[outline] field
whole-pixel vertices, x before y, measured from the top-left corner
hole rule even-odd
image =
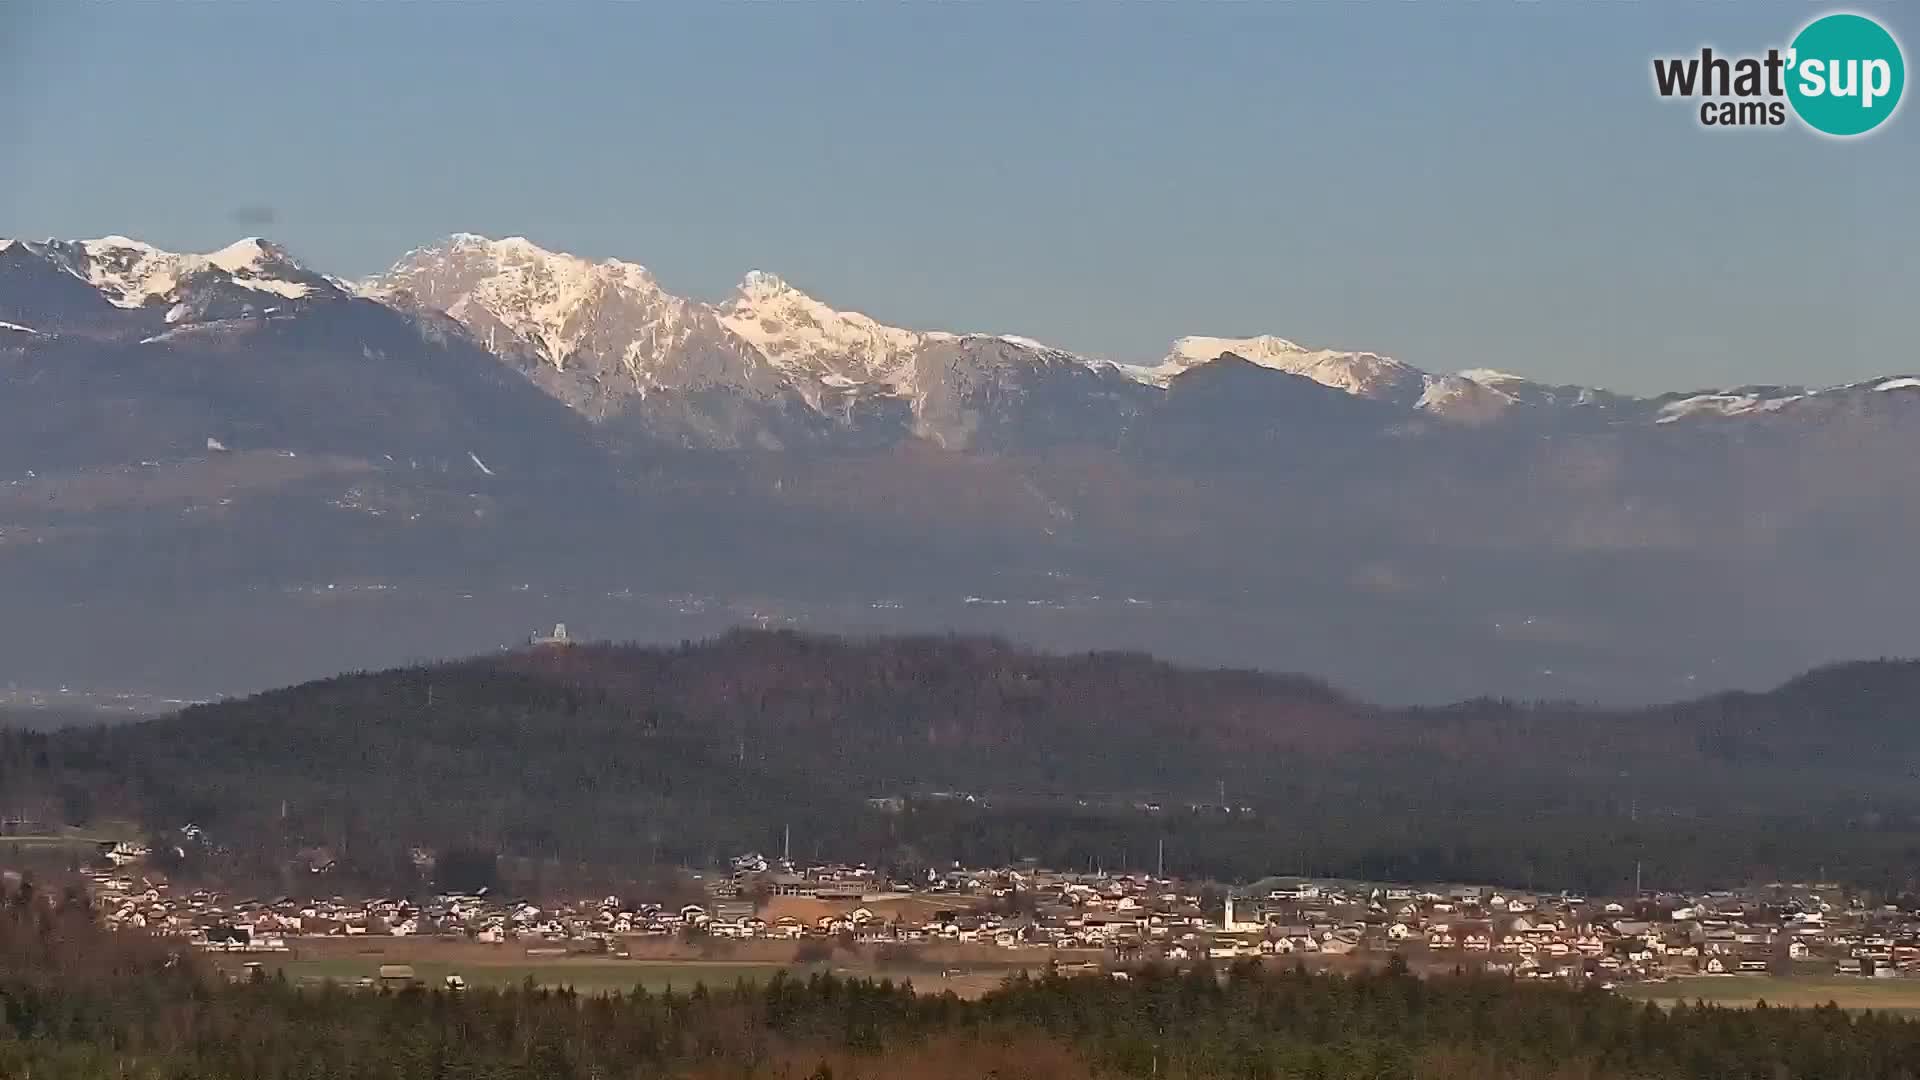
[[[1762,976],[1706,976],[1677,979],[1666,983],[1633,985],[1620,990],[1626,996],[1667,1005],[1680,1001],[1747,1007],[1764,1000],[1769,1006],[1813,1007],[1832,1003],[1846,1009],[1920,1013],[1920,979],[1880,979],[1766,975]]]
[[[437,961],[410,962],[417,979],[429,986],[440,986],[448,974],[459,974],[472,986],[504,987],[519,985],[530,979],[540,987],[568,987],[584,993],[604,993],[641,987],[657,992],[670,987],[687,991],[699,983],[712,987],[729,986],[738,981],[759,982],[784,969],[776,965],[718,961],[645,961],[602,959],[558,959],[546,961],[524,959],[478,964]],[[382,958],[333,957],[321,959],[295,959],[280,955],[220,956],[216,962],[225,970],[239,974],[248,960],[257,960],[268,974],[283,973],[291,981],[312,983],[330,980],[345,983],[376,977]]]
[[[594,955],[529,956],[523,948],[421,939],[389,939],[378,944],[330,939],[294,939],[290,953],[213,954],[214,964],[235,977],[246,973],[248,962],[257,962],[267,975],[282,974],[292,982],[355,982],[376,977],[382,964],[404,964],[412,967],[416,979],[429,986],[441,985],[447,975],[458,974],[472,987],[507,987],[530,981],[543,987],[568,987],[584,993],[606,993],[643,987],[651,991],[763,981],[784,970],[797,978],[827,970],[843,976],[908,980],[925,992],[951,991],[964,997],[975,997],[995,987],[1014,970],[1037,970],[1037,963],[928,962],[884,964],[867,953],[836,952],[831,959],[813,963],[795,963],[792,948],[740,950],[748,955],[723,959],[669,955],[621,959]]]
[[[98,847],[101,842],[98,838],[49,835],[0,835],[0,850],[17,851],[68,849],[89,852]]]

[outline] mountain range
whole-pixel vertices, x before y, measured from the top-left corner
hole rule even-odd
[[[1313,671],[1392,701],[1488,693],[1633,701],[1759,683],[1838,657],[1920,652],[1909,551],[1920,537],[1920,379],[1899,371],[1842,387],[1734,387],[1638,397],[1484,370],[1435,373],[1371,352],[1306,347],[1276,336],[1180,338],[1158,358],[1092,358],[1015,335],[907,329],[831,306],[760,270],[717,305],[669,293],[644,266],[550,252],[527,240],[458,234],[407,253],[371,280],[334,278],[257,237],[202,255],[167,252],[128,238],[0,242],[0,580],[14,600],[0,635],[14,683],[113,683],[199,693],[249,689],[350,667],[470,651],[564,618],[604,636],[677,639],[741,621],[865,630],[946,626],[1003,632],[1053,647],[1149,647],[1181,659]]]

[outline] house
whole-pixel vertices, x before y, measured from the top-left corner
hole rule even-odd
[[[733,900],[719,901],[713,905],[713,917],[717,920],[738,922],[752,917],[755,913],[755,906],[752,901]]]
[[[135,842],[121,841],[107,846],[104,855],[114,866],[122,866],[142,860],[149,856],[151,852],[147,845]]]

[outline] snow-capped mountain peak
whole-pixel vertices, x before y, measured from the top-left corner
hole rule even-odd
[[[1277,359],[1313,353],[1317,351],[1271,333],[1242,338],[1230,338],[1207,336],[1188,336],[1174,341],[1169,358],[1179,358],[1192,363],[1206,362],[1225,352],[1231,351],[1245,359],[1270,367]]]
[[[758,349],[773,365],[794,376],[833,381],[828,384],[839,386],[877,383],[899,389],[907,376],[912,352],[938,335],[886,325],[862,313],[838,310],[806,294],[776,275],[755,269],[743,278],[734,297],[717,309],[720,320],[729,330]]]
[[[755,301],[765,301],[790,293],[797,292],[791,284],[777,274],[759,269],[754,269],[747,272],[736,287],[737,294],[743,298]]]
[[[230,274],[235,284],[243,287],[293,298],[309,295],[317,286],[314,274],[298,264],[283,247],[257,237],[249,237],[205,256],[206,263]]]
[[[1262,335],[1245,338],[1189,336],[1177,340],[1159,368],[1170,375],[1213,360],[1229,352],[1257,365],[1310,378],[1322,384],[1360,396],[1374,396],[1393,383],[1423,374],[1402,362],[1370,352],[1309,348],[1275,335]]]
[[[606,416],[625,409],[629,398],[644,399],[657,388],[695,391],[722,387],[763,401],[784,392],[783,377],[756,349],[723,326],[712,307],[666,292],[643,265],[614,259],[593,260],[545,248],[521,236],[496,240],[470,233],[457,233],[438,243],[411,251],[384,273],[363,284],[366,294],[378,297],[407,293],[416,303],[445,312],[494,352],[533,358],[532,375],[569,404]]]
[[[645,334],[656,342],[680,333],[683,321],[676,298],[666,296],[643,265],[610,259],[597,262],[544,248],[520,235],[497,240],[470,233],[457,233],[438,244],[411,250],[386,272],[364,284],[373,296],[405,290],[426,304],[458,318],[496,348],[505,344],[503,337],[517,339],[558,370],[604,335],[596,314],[610,307],[644,309]]]
[[[1138,381],[1163,387],[1179,374],[1231,354],[1256,365],[1302,377],[1358,397],[1394,402],[1409,408],[1460,421],[1479,422],[1494,418],[1515,402],[1512,397],[1492,384],[1461,376],[1434,374],[1374,352],[1312,348],[1269,333],[1250,337],[1185,336],[1175,341],[1166,357],[1156,366],[1122,366],[1122,370]]]
[[[94,287],[115,307],[135,309],[158,304],[180,307],[192,286],[228,286],[292,299],[331,289],[325,279],[298,264],[285,249],[259,238],[248,238],[209,254],[175,253],[125,236],[111,235],[77,242],[50,241],[21,243],[23,248]],[[231,303],[217,310],[232,310]]]
[[[165,252],[147,244],[117,234],[81,242],[77,246],[83,256],[75,270],[117,306],[128,308],[140,307],[155,299],[166,297],[177,288],[180,278],[194,269],[197,257]]]
[[[271,263],[288,260],[289,256],[284,249],[259,237],[247,237],[207,255],[206,260],[213,265],[230,272],[245,270],[256,270]]]

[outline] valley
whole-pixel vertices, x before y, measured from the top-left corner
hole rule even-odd
[[[1057,649],[1139,649],[1190,662],[1313,672],[1385,701],[1428,704],[1486,694],[1629,704],[1770,684],[1823,662],[1918,652],[1906,555],[1920,535],[1914,474],[1920,396],[1901,375],[1825,389],[1747,388],[1640,398],[1481,370],[1439,375],[1373,352],[1305,347],[1271,335],[1183,337],[1160,360],[1087,358],[1015,335],[908,330],[827,305],[772,274],[754,273],[718,305],[671,294],[636,263],[581,260],[531,243],[462,234],[412,252],[371,282],[315,273],[278,245],[253,239],[204,257],[165,252],[126,238],[0,246],[0,320],[32,329],[0,337],[0,584],[12,601],[0,637],[16,685],[121,685],[166,697],[246,693],[343,670],[473,653],[568,619],[596,638],[665,643],[747,624],[859,633],[954,627]]]

